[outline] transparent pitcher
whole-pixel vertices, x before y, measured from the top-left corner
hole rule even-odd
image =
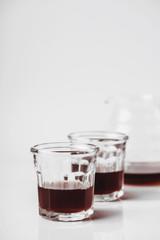
[[[125,167],[125,174],[159,174],[159,180],[160,178],[160,98],[152,95],[147,94],[142,96],[134,95],[129,95],[112,97],[106,100],[107,108],[108,112],[107,113],[108,118],[107,119],[106,130],[110,130],[115,131],[122,132],[129,135],[130,139],[128,143],[127,149],[127,153]]]

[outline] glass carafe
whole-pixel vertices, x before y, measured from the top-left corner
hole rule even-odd
[[[118,96],[109,98],[106,102],[108,109],[108,117],[107,121],[106,130],[109,130],[126,133],[129,137],[129,140],[127,148],[127,153],[125,167],[125,173],[132,174],[160,174],[160,98],[152,95],[147,94],[142,96],[132,95]]]

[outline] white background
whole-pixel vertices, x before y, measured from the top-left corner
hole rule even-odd
[[[23,232],[27,239],[36,239],[37,235],[36,221],[33,217],[37,205],[36,184],[36,178],[33,167],[32,157],[28,149],[34,144],[52,141],[65,140],[67,134],[72,131],[95,129],[105,129],[106,109],[104,102],[108,96],[123,93],[152,93],[159,94],[160,76],[160,2],[156,0],[107,0],[46,0],[42,1],[30,0],[0,0],[0,7],[0,137],[0,186],[1,190],[0,205],[0,223],[1,227],[0,234],[0,239],[24,239]]]

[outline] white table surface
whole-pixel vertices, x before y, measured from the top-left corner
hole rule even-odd
[[[124,240],[139,239],[143,240],[152,239],[160,239],[160,186],[144,187],[125,186],[125,193],[122,199],[118,201],[105,203],[95,203],[95,213],[92,219],[84,221],[70,223],[49,221],[40,217],[38,214],[36,179],[34,171],[29,170],[27,175],[22,170],[24,166],[12,167],[8,171],[8,175],[2,173],[3,179],[0,184],[1,188],[0,207],[0,240],[7,240],[13,239],[18,240],[50,240],[55,239],[59,240],[64,239],[88,240],[92,239],[97,240],[117,240],[126,239]]]

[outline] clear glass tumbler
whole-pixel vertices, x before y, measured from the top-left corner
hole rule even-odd
[[[126,143],[128,136],[122,133],[109,132],[99,131],[90,131],[86,132],[82,132],[72,133],[68,136],[70,140],[74,141],[91,143],[95,145],[99,148],[97,159],[96,171],[95,182],[95,201],[112,201],[117,199],[121,197],[124,193],[123,189],[124,181],[124,161],[125,157]]]
[[[33,153],[34,164],[37,175],[38,185],[39,213],[42,216],[48,219],[54,220],[65,221],[75,221],[82,220],[89,217],[93,214],[94,180],[95,182],[96,157],[98,148],[91,144],[87,144],[71,143],[62,142],[60,143],[51,143],[36,145],[31,148],[31,152]]]

